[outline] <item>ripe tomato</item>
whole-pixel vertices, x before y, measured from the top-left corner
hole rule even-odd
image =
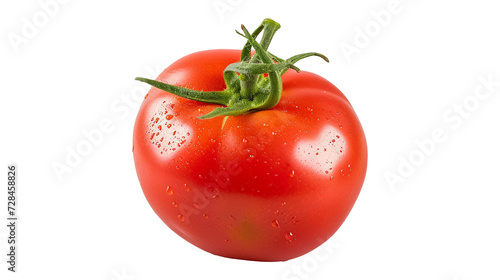
[[[221,106],[187,99],[153,87],[149,92],[140,108],[134,128],[133,151],[137,174],[146,198],[158,216],[175,232],[186,240],[202,249],[217,255],[233,258],[264,261],[278,261],[291,259],[309,252],[331,237],[344,221],[356,201],[365,177],[367,162],[367,150],[365,136],[359,121],[350,103],[336,87],[325,79],[312,73],[287,71],[282,77],[283,92],[279,103],[271,109],[235,116],[222,116],[206,119],[197,118]],[[222,74],[227,66],[239,60],[241,50],[220,49],[197,52],[183,57],[164,70],[156,80],[176,86],[205,91],[221,91],[227,88]]]

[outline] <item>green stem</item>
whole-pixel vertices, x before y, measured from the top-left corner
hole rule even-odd
[[[312,56],[318,56],[329,62],[326,57],[318,53],[313,52],[296,55],[284,60],[267,51],[275,34],[280,27],[278,23],[270,19],[265,19],[262,23],[252,34],[242,25],[243,34],[237,31],[238,34],[248,39],[241,52],[241,61],[227,66],[223,73],[226,89],[222,91],[198,91],[171,85],[157,81],[143,78],[135,79],[182,97],[203,102],[224,105],[203,116],[198,118],[202,119],[211,118],[219,116],[235,116],[273,108],[281,100],[282,86],[281,76],[289,69],[293,69],[299,73],[300,69],[293,64],[300,60]],[[262,31],[263,32],[260,44],[255,40]],[[255,53],[252,57],[251,48],[255,49]],[[265,77],[263,73],[269,73]]]
[[[280,24],[268,18],[263,21],[262,25],[264,29],[264,32],[260,42],[260,46],[261,46],[263,50],[267,51],[273,38],[275,34],[280,28]],[[256,62],[258,57],[259,58],[263,61],[264,61],[262,57],[258,56],[254,56],[253,58],[252,56],[251,62]],[[244,30],[245,30],[243,25],[241,25],[242,30],[245,32]],[[255,46],[249,41],[249,42],[254,48],[255,50]],[[248,34],[245,34],[247,38],[248,40]],[[255,37],[251,36],[254,40],[255,42]]]
[[[242,62],[245,61],[249,61],[251,57],[251,51],[252,47],[250,43],[247,41],[242,50],[240,59]],[[264,28],[264,25],[262,24],[252,33],[252,37],[255,38],[257,37]],[[236,33],[244,37],[246,36],[240,33],[241,32],[236,31]]]
[[[275,71],[268,72],[269,76],[270,84],[270,90],[269,94],[266,98],[262,98],[261,103],[258,108],[262,110],[270,109],[276,105],[279,101],[281,97],[282,87],[281,76]],[[258,44],[255,40],[249,33],[247,29],[242,25],[242,29],[248,40],[256,52],[256,56],[259,56],[263,63],[270,64],[274,63],[269,56],[266,49],[262,45]],[[273,21],[264,22],[268,24],[264,27],[264,32],[266,31],[266,27],[268,27],[267,31],[274,34],[281,26]],[[271,39],[273,38],[268,36],[264,38]],[[269,43],[265,42],[268,47]]]
[[[265,19],[261,25],[260,25],[251,35],[242,23],[241,27],[245,34],[245,36],[248,40],[245,46],[246,48],[246,53],[248,50],[247,44],[250,44],[250,46],[257,50],[254,46],[258,45],[255,40],[256,37],[261,31],[263,28],[263,34],[261,39],[260,46],[264,51],[254,56],[250,59],[249,63],[255,64],[259,62],[259,59],[265,63],[272,63],[272,60],[264,60],[266,59],[260,56],[264,55],[267,56],[266,53],[274,35],[280,27],[278,23],[270,19]],[[258,75],[247,74],[245,73],[240,73],[241,85],[241,98],[246,99],[253,100],[255,96],[258,91]],[[245,53],[245,58],[249,57]],[[266,73],[271,73],[269,72],[263,72]]]

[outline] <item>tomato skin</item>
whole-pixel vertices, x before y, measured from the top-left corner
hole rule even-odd
[[[367,163],[367,146],[363,130],[353,108],[342,93],[332,84],[320,76],[304,71],[298,73],[290,70],[282,76],[283,92],[279,104],[272,109],[239,116],[223,117],[201,120],[196,117],[209,113],[220,105],[208,104],[179,97],[153,87],[142,104],[134,128],[133,151],[137,174],[146,198],[159,217],[177,234],[202,249],[217,255],[233,258],[263,261],[281,261],[295,258],[316,248],[333,235],[347,217],[357,198],[365,178]],[[169,84],[204,91],[220,91],[226,88],[222,74],[228,64],[239,61],[240,50],[209,50],[188,55],[175,62],[161,73],[157,80]]]

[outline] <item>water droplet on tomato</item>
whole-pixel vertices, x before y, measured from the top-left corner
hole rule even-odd
[[[171,120],[174,116],[170,114],[168,115],[166,115],[166,119],[169,120]]]
[[[185,188],[186,192],[189,192],[190,191],[190,187],[186,184],[185,183]]]
[[[295,240],[295,237],[293,233],[291,232],[289,232],[284,235],[285,239],[291,243],[292,242]]]
[[[167,128],[171,128],[172,124],[167,124]]]
[[[159,124],[158,128],[161,132],[162,129],[162,126],[160,125]]]
[[[172,206],[174,207],[178,207],[178,204],[176,202],[172,202]]]
[[[185,219],[184,215],[180,214],[179,216],[178,214],[178,219],[182,222],[186,221],[185,220]]]
[[[200,209],[200,205],[196,202],[193,202],[193,207],[197,209]]]
[[[290,177],[294,177],[294,170],[291,170],[289,175]]]
[[[203,217],[207,219],[208,217],[208,215],[207,214],[203,214]]]
[[[166,189],[166,194],[169,195],[173,195],[173,189],[169,186],[167,186]]]
[[[212,194],[208,195],[206,196],[213,199],[214,199],[218,197],[217,195],[218,191],[218,188],[213,186],[209,186],[206,190],[210,193]]]
[[[277,220],[273,220],[272,222],[272,226],[276,228],[280,228],[280,226]]]

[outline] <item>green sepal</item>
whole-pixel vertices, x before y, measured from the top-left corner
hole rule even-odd
[[[226,91],[199,91],[193,90],[186,88],[175,86],[154,80],[143,78],[138,77],[136,80],[144,82],[159,89],[172,93],[178,96],[193,100],[209,103],[219,104],[224,105],[228,105],[232,97],[232,94]]]
[[[138,80],[181,97],[208,103],[220,104],[226,106],[217,108],[211,112],[198,118],[205,119],[220,116],[235,116],[273,108],[281,100],[282,86],[281,76],[289,69],[300,71],[294,64],[300,60],[312,56],[318,56],[328,62],[328,58],[321,54],[313,52],[296,55],[284,60],[274,55],[267,50],[274,35],[280,27],[278,23],[270,19],[266,19],[251,35],[243,25],[241,26],[243,33],[236,32],[247,39],[241,53],[241,61],[228,65],[223,73],[226,89],[222,91],[198,91],[171,85],[161,82],[144,78],[135,78]],[[262,31],[263,33],[260,44],[255,40]],[[253,47],[256,53],[252,56],[251,51]],[[264,76],[265,72],[269,75]]]

